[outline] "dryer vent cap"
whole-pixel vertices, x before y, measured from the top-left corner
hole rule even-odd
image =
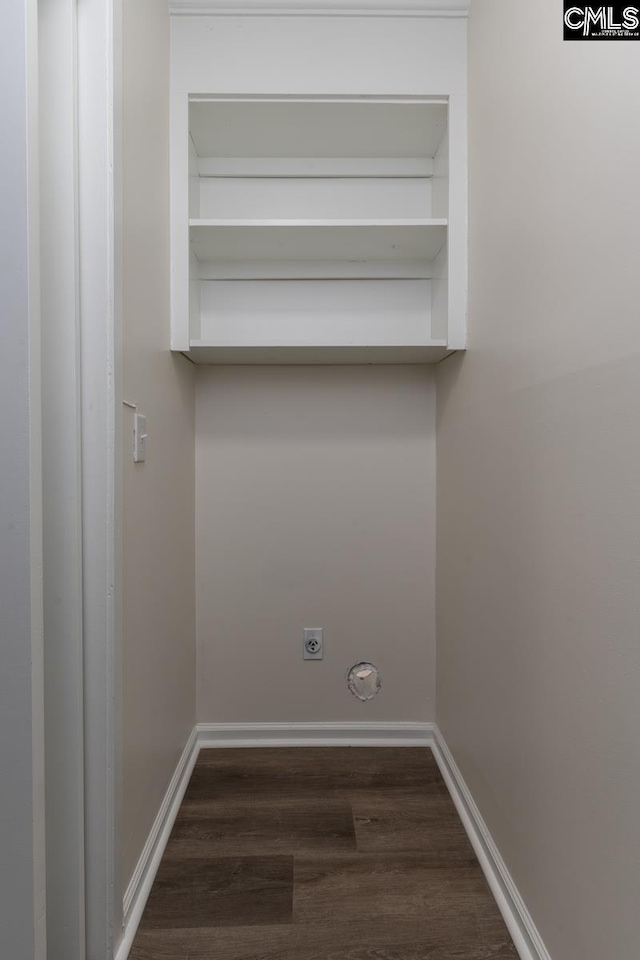
[[[349,669],[347,676],[347,681],[350,692],[358,699],[364,701],[372,699],[379,691],[381,687],[381,677],[378,669],[374,664],[367,662],[359,662]]]

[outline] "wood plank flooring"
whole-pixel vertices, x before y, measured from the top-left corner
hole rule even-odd
[[[430,751],[423,748],[266,748],[202,750],[159,869],[129,960],[517,960],[517,955]]]

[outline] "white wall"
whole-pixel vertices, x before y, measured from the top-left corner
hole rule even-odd
[[[36,3],[10,0],[4,4],[0,40],[0,81],[3,93],[0,111],[0,137],[3,145],[0,163],[0,207],[2,211],[0,238],[0,541],[0,753],[2,784],[0,791],[0,925],[3,955],[41,960],[46,954],[45,919],[44,796],[42,644],[42,545],[40,431],[39,277],[38,272],[37,60]]]
[[[431,367],[345,367],[199,367],[197,389],[196,506],[198,666],[198,717],[206,722],[393,720],[433,720],[434,711],[435,412],[434,375]],[[359,659],[373,660],[383,672],[383,690],[372,702],[360,703],[346,690],[345,671]],[[325,659],[321,662],[302,661],[302,632],[305,625],[325,628]]]
[[[640,323],[637,281],[640,245],[636,214],[640,207],[640,63],[638,43],[562,43],[562,7],[554,0],[483,0],[472,5],[470,25],[470,354],[445,361],[438,370],[438,716],[440,725],[554,960],[595,960],[637,957],[640,835],[638,828],[640,693],[638,626],[640,618],[640,455],[636,438],[640,397]]]
[[[194,478],[194,368],[185,358],[169,354],[169,190],[168,167],[169,19],[165,4],[152,0],[124,3],[123,256],[123,396],[148,416],[148,460],[142,464],[132,463],[133,410],[124,409],[123,545],[123,751],[122,878],[127,885],[195,719]]]

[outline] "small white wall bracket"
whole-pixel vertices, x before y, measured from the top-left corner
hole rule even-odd
[[[135,463],[144,462],[146,459],[146,452],[148,435],[147,430],[147,421],[146,416],[136,413],[134,416],[134,434],[133,459]]]

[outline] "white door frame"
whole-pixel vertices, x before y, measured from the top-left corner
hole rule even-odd
[[[120,395],[121,255],[121,51],[121,0],[77,0],[78,60],[78,171],[80,272],[79,289],[81,343],[83,620],[84,645],[86,960],[112,960],[122,933],[122,886],[118,843],[121,799],[120,699],[121,591],[119,582],[121,539],[121,399]]]
[[[42,544],[39,263],[37,13],[36,0],[5,0],[0,35],[0,138],[3,146],[0,158],[0,263],[0,447],[3,453],[0,474],[0,758],[3,780],[0,796],[0,925],[3,955],[44,960],[46,949],[46,890],[44,836],[44,756],[43,689]]]
[[[0,924],[3,950],[13,957],[46,960],[111,960],[121,936],[122,890],[118,873],[120,801],[119,670],[120,419],[119,376],[120,275],[120,0],[5,0],[0,38],[2,208],[0,298],[0,435],[4,452],[0,481],[0,758],[6,781],[0,797]],[[50,837],[51,883],[65,882],[65,897],[51,896],[47,917],[46,823]],[[51,730],[46,786],[44,718],[46,701]],[[38,89],[41,54],[44,83],[53,87]],[[70,923],[69,938],[60,937],[63,923]],[[64,837],[70,843],[69,857],[63,856]],[[46,110],[59,110],[50,125]],[[47,302],[41,311],[41,282]],[[50,640],[48,665],[43,651]],[[43,27],[39,50],[39,13]]]
[[[85,960],[84,853],[84,709],[83,684],[81,442],[77,134],[77,55],[76,0],[38,0],[41,332],[42,352],[42,449],[45,761],[47,908],[47,960]]]

